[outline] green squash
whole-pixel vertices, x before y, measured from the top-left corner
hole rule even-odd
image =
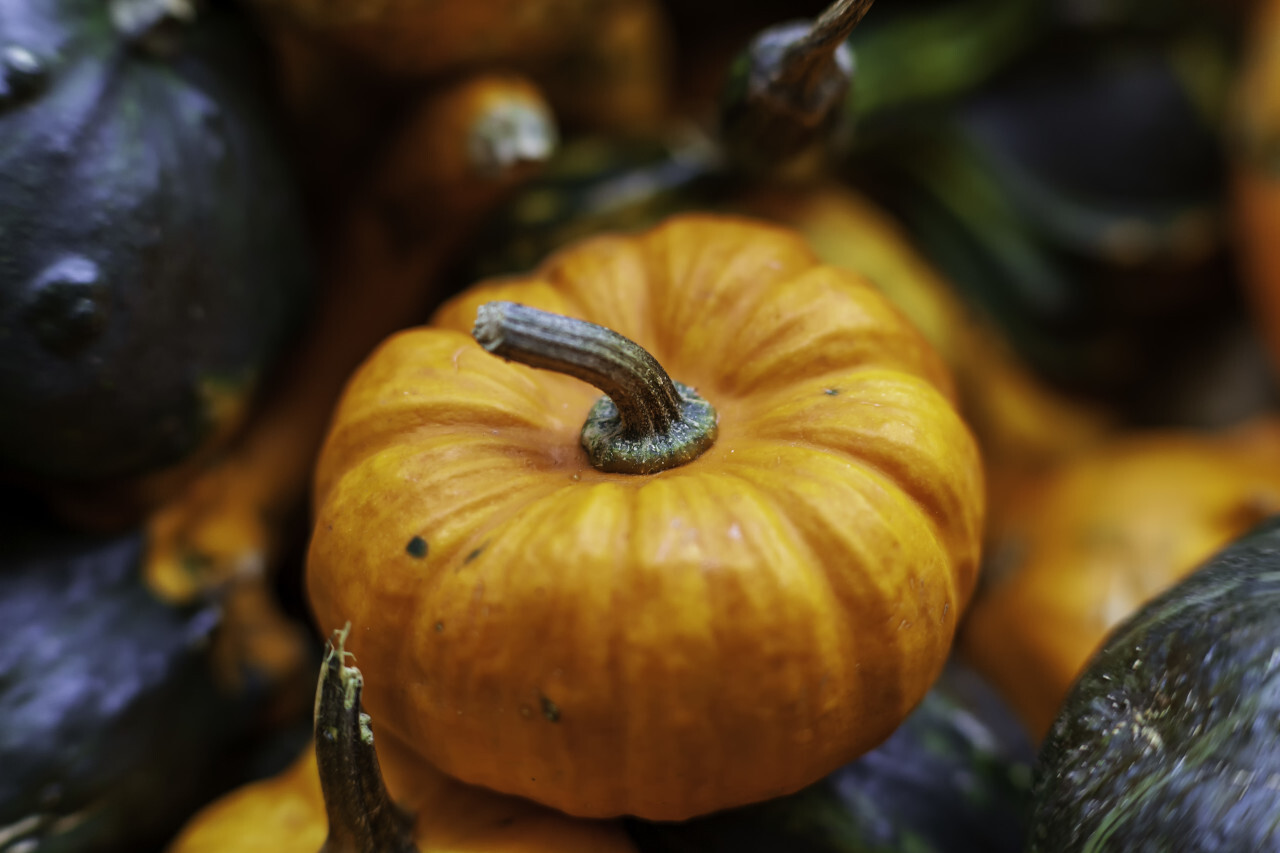
[[[1143,607],[1111,635],[1078,680],[1042,746],[1033,775],[1035,806],[1029,850],[1039,853],[1105,851],[1246,851],[1280,849],[1280,615],[1280,518],[1272,518],[1225,549],[1180,584]]]
[[[250,393],[301,318],[311,288],[299,197],[266,94],[271,86],[257,40],[225,6],[214,5],[191,21],[164,16],[173,0],[0,0],[0,471],[32,478],[86,481],[131,477],[175,464],[239,421]],[[123,22],[129,12],[154,12],[160,19]]]
[[[211,667],[209,643],[223,623],[215,602],[178,608],[158,600],[139,578],[144,539],[138,532],[102,537],[70,533],[22,508],[17,497],[0,500],[0,622],[5,628],[0,660],[0,850],[15,853],[80,853],[156,849],[198,806],[249,776],[273,772],[301,746],[311,729],[277,731],[270,741],[264,740],[268,694],[248,672],[245,689],[234,691],[218,687]],[[281,751],[264,757],[258,746]]]
[[[1217,130],[1208,112],[1219,109],[1219,92],[1207,83],[1193,86],[1196,76],[1212,76],[1222,64],[1222,47],[1206,34],[1207,45],[1177,43],[1135,46],[1099,39],[1065,43],[1053,52],[1023,60],[1015,72],[1001,75],[915,129],[864,151],[856,166],[867,189],[906,224],[921,249],[948,277],[974,311],[997,322],[1023,360],[1054,383],[1128,405],[1207,327],[1218,328],[1230,313],[1225,233],[1221,220],[1223,175]]]
[[[642,853],[1021,853],[1030,812],[1030,778],[1033,750],[1027,736],[992,690],[972,672],[953,663],[921,704],[883,745],[804,790],[789,796],[680,823],[628,822],[628,830]]]

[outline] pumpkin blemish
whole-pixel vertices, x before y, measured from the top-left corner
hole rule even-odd
[[[555,723],[559,722],[561,713],[559,708],[551,699],[541,695],[540,699],[543,715],[550,722]]]
[[[428,544],[425,539],[419,536],[414,536],[409,541],[406,547],[406,552],[412,557],[419,559],[426,557],[428,552]]]
[[[824,393],[829,396],[838,396],[840,392],[838,388],[825,388]]]

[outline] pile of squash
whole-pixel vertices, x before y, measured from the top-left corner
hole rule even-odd
[[[0,623],[0,853],[290,851],[301,853],[864,853],[1269,849],[1280,844],[1280,609],[1280,198],[1280,2],[1019,0],[706,0],[0,0]]]

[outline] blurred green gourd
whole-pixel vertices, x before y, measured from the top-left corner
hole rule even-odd
[[[3,0],[0,4],[0,470],[16,476],[76,483],[116,481],[170,468],[228,435],[241,420],[257,385],[304,315],[311,293],[302,208],[268,96],[269,80],[253,35],[231,11],[218,5],[189,17],[190,5],[179,0]]]

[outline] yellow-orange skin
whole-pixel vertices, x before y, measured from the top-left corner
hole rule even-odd
[[[1030,478],[992,506],[992,544],[988,554],[990,587],[980,591],[962,627],[959,648],[999,690],[1037,738],[1046,734],[1073,682],[1109,631],[1151,598],[1169,588],[1223,546],[1272,513],[1280,512],[1280,422],[1260,421],[1216,436],[1174,432],[1131,435],[1113,440],[1044,474]]]
[[[381,764],[389,791],[397,804],[416,816],[415,839],[420,853],[635,853],[621,825],[574,819],[526,801],[467,786],[420,765],[413,756],[382,733],[379,726],[376,735]],[[328,821],[321,791],[314,750],[309,750],[288,769],[276,777],[243,787],[206,807],[189,822],[167,853],[318,853],[327,838]]]
[[[316,472],[317,519],[308,562],[308,595],[323,630],[352,622],[348,644],[366,675],[365,704],[377,720],[448,774],[580,815],[677,819],[795,791],[881,742],[921,698],[941,669],[975,580],[983,512],[982,480],[975,442],[953,408],[946,369],[924,340],[870,284],[853,273],[819,265],[802,239],[790,230],[727,217],[686,216],[637,237],[599,237],[558,254],[530,279],[486,283],[443,305],[430,327],[401,333],[387,341],[353,377],[338,408]],[[577,380],[503,361],[484,352],[468,335],[480,303],[509,300],[601,323],[635,340],[719,410],[719,438],[693,463],[653,475],[604,474],[591,469],[578,443],[581,424],[599,392]],[[427,556],[415,559],[405,548],[415,536],[427,542]]]
[[[870,280],[917,327],[952,371],[961,412],[979,441],[988,473],[988,493],[1006,469],[1027,469],[1072,454],[1098,441],[1110,429],[1105,412],[1045,387],[1016,357],[997,329],[968,310],[951,284],[914,249],[903,227],[865,197],[833,183],[815,187],[773,187],[749,193],[735,203],[739,211],[792,227],[802,233],[824,263],[856,271]]]

